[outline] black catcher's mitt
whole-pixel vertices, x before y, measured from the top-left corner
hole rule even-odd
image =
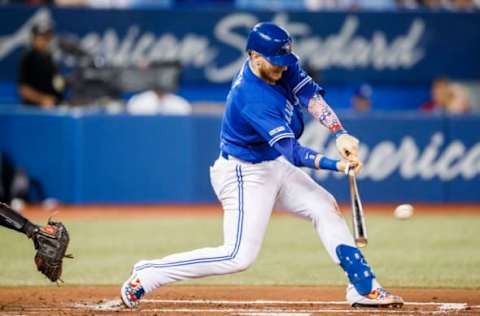
[[[67,230],[63,223],[49,220],[47,225],[39,228],[33,235],[32,237],[36,251],[35,261],[38,271],[45,275],[51,282],[63,281],[60,279],[62,272],[63,257],[73,258],[73,255],[65,255],[69,242],[69,235]]]

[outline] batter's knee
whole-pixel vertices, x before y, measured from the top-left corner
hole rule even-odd
[[[334,199],[333,195],[331,201],[329,205],[330,205],[330,210],[337,215],[341,217],[343,217],[342,213],[338,204],[335,198]]]
[[[310,208],[311,212],[310,216],[312,220],[318,219],[325,218],[325,216],[329,217],[331,215],[338,216],[336,215],[342,216],[340,209],[336,200],[330,193],[322,191],[323,194],[318,196],[311,201]]]
[[[325,196],[325,203],[330,206],[331,209],[338,209],[338,204],[335,198],[332,194],[328,193]]]
[[[256,256],[252,256],[244,255],[245,256],[240,256],[236,257],[231,260],[231,267],[233,271],[231,272],[241,272],[247,270],[254,262],[256,258]]]
[[[234,272],[239,272],[244,271],[250,267],[255,261],[260,250],[260,244],[257,243],[244,241],[241,246],[239,250],[231,261],[231,266]]]

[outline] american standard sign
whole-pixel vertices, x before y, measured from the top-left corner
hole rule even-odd
[[[457,178],[463,180],[471,180],[480,176],[480,141],[468,146],[460,139],[448,139],[443,131],[429,131],[428,142],[424,144],[419,144],[415,134],[410,134],[406,130],[406,134],[397,140],[380,137],[379,141],[373,144],[361,143],[359,155],[364,164],[362,171],[358,178],[376,181],[382,181],[392,176],[399,176],[406,181],[416,178],[423,181],[434,180],[448,181]],[[335,141],[329,138],[329,131],[312,121],[306,128],[302,140],[306,145],[317,149],[330,157],[338,157]],[[330,176],[339,178],[344,175],[321,171],[314,171],[313,176],[319,180],[324,180]]]
[[[183,78],[187,81],[207,81],[213,83],[229,83],[245,57],[244,46],[248,30],[259,21],[272,20],[287,28],[294,38],[294,50],[310,68],[321,71],[328,80],[345,80],[347,75],[349,79],[392,81],[405,81],[426,80],[441,74],[453,74],[465,78],[479,76],[480,68],[474,57],[480,55],[480,42],[473,40],[475,35],[471,25],[476,24],[480,29],[480,15],[472,14],[468,15],[391,13],[387,14],[364,13],[354,14],[330,13],[283,13],[212,11],[125,11],[121,10],[92,12],[84,10],[36,9],[16,9],[0,10],[0,18],[11,27],[0,30],[0,66],[5,64],[8,76],[8,69],[14,70],[6,63],[28,43],[30,27],[36,22],[48,19],[54,21],[59,34],[75,39],[82,49],[111,65],[124,65],[162,61],[179,60],[188,70]],[[64,56],[56,49],[55,57],[68,66],[73,66],[80,61],[71,56]],[[90,24],[78,24],[66,22],[90,18]],[[446,58],[455,59],[457,63],[445,63]],[[462,36],[457,36],[455,29],[462,29]],[[450,47],[462,47],[463,49],[454,50]],[[188,24],[178,22],[188,20]],[[449,47],[443,47],[447,41]]]

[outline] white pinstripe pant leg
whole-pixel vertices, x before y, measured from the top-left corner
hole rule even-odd
[[[336,253],[336,249],[339,244],[349,245],[355,247],[353,238],[333,196],[327,191],[313,180],[309,175],[299,168],[292,165],[283,158],[277,159],[283,164],[288,171],[285,173],[278,196],[277,207],[282,210],[295,214],[307,219],[311,220],[317,233],[322,241],[328,253],[335,263],[340,263]]]
[[[146,292],[172,282],[214,275],[228,274],[244,270],[254,262],[259,252],[279,187],[279,173],[274,167],[275,161],[256,164],[247,163],[236,160],[227,160],[221,157],[215,163],[210,172],[212,185],[224,209],[224,244],[218,247],[211,247],[170,255],[161,259],[138,262],[134,267],[135,272],[139,277]]]

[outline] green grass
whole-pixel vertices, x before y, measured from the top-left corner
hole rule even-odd
[[[480,216],[438,216],[430,215],[416,216],[410,220],[400,221],[387,216],[370,214],[367,219],[370,243],[364,252],[382,284],[389,287],[431,287],[480,288],[480,250]],[[68,284],[120,284],[128,275],[133,264],[140,259],[158,258],[176,252],[189,250],[205,246],[216,246],[222,243],[222,220],[214,217],[198,218],[166,218],[119,220],[78,220],[65,222],[71,231],[71,245],[69,251],[75,255],[75,260],[66,260],[63,277]],[[290,217],[274,217],[271,221],[262,250],[256,263],[248,270],[239,274],[194,280],[182,284],[252,284],[345,285],[345,275],[329,258],[309,222]],[[22,235],[6,229],[0,229],[0,286],[33,285],[49,285],[48,281],[34,270],[32,243]]]

